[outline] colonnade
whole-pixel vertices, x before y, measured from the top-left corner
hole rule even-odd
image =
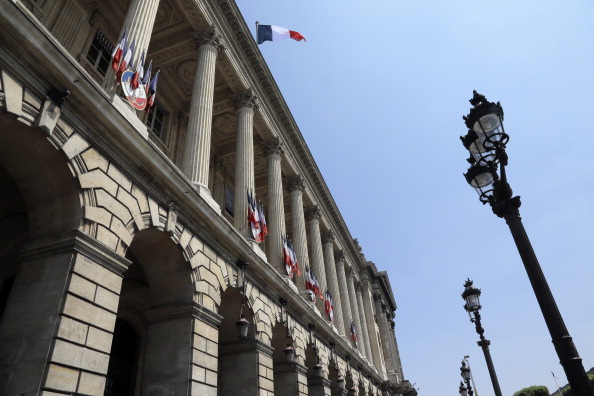
[[[266,254],[268,262],[281,274],[286,274],[283,259],[283,237],[290,228],[295,251],[302,276],[286,282],[293,282],[300,293],[305,292],[305,267],[313,269],[323,295],[327,291],[332,295],[334,319],[331,324],[338,335],[349,339],[351,344],[377,371],[384,378],[397,371],[392,363],[384,363],[386,359],[391,360],[397,356],[397,346],[391,341],[394,337],[385,315],[379,309],[381,302],[374,301],[374,274],[368,272],[366,262],[361,270],[359,257],[349,263],[343,250],[336,250],[338,236],[330,229],[322,230],[322,208],[317,205],[305,208],[303,196],[306,185],[303,175],[292,175],[283,187],[282,161],[287,149],[279,136],[264,142],[263,146],[267,167],[267,210],[266,217],[269,233],[266,239]],[[209,182],[211,138],[213,118],[215,75],[218,55],[225,50],[223,37],[213,25],[206,30],[195,35],[197,51],[197,61],[185,141],[180,153],[180,169],[202,196],[210,199]],[[234,95],[237,115],[237,131],[235,169],[235,199],[233,223],[239,233],[247,239],[251,238],[247,215],[247,192],[255,192],[254,161],[254,115],[259,110],[258,99],[253,90],[247,89]],[[136,40],[137,48],[148,49],[159,1],[132,0],[125,22],[127,38]],[[285,221],[284,186],[289,192],[292,224],[288,227]],[[318,298],[315,306],[322,317],[326,318],[323,299]],[[351,328],[357,333],[357,341],[352,340]],[[107,74],[106,81],[114,76]]]

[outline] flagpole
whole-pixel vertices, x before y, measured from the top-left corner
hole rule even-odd
[[[256,21],[256,42],[258,42],[258,33],[259,25],[259,21]]]
[[[558,389],[559,396],[561,396],[562,395],[561,390],[557,381],[557,378],[553,372],[552,370],[551,373],[554,379]]]

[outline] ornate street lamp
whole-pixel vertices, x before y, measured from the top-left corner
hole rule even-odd
[[[245,284],[245,270],[248,264],[248,263],[244,261],[238,260],[236,264],[237,264],[240,269],[242,273],[242,282],[241,291],[242,295],[241,302],[240,315],[240,319],[236,322],[236,326],[238,330],[238,335],[240,339],[240,342],[243,342],[247,337],[250,324],[243,313],[243,309],[246,302],[246,298],[245,291],[246,293]]]
[[[503,125],[503,110],[500,103],[491,103],[483,96],[474,91],[470,102],[473,106],[468,115],[463,117],[469,131],[461,140],[470,153],[469,161],[471,166],[465,176],[468,183],[475,188],[483,205],[488,203],[496,215],[506,220],[519,252],[549,331],[558,356],[566,374],[569,384],[575,394],[593,396],[594,390],[589,381],[580,358],[556,304],[522,223],[519,210],[521,204],[519,196],[512,197],[513,193],[506,176],[505,168],[508,164],[508,157],[505,150],[509,137],[505,132]]]
[[[465,288],[462,296],[465,301],[464,308],[468,312],[471,322],[475,323],[476,332],[480,337],[480,341],[476,342],[483,350],[494,390],[496,396],[502,396],[502,395],[489,350],[490,341],[484,337],[484,330],[481,324],[481,317],[479,311],[482,307],[480,304],[480,298],[481,290],[472,286],[473,282],[469,279],[467,279],[464,285]],[[470,374],[470,369],[468,366],[468,371]]]
[[[468,396],[473,396],[473,390],[470,383],[471,375],[470,370],[466,365],[466,364],[464,360],[462,360],[462,364],[460,368],[462,378],[466,384],[466,388],[468,393]]]
[[[462,381],[461,380],[459,388],[459,392],[461,396],[467,396],[468,394],[468,392]]]

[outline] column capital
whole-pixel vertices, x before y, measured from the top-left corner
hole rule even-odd
[[[353,278],[353,282],[354,280],[354,270],[352,265],[347,264],[346,266],[345,264],[345,273],[347,278]]]
[[[343,249],[339,249],[334,251],[335,262],[338,263],[343,262],[345,258],[345,254]]]
[[[234,100],[236,110],[245,107],[253,109],[259,108],[258,97],[254,93],[252,89],[248,89],[243,92],[236,94],[232,96],[233,102]]]
[[[206,30],[202,32],[197,32],[192,35],[195,40],[197,49],[203,46],[210,46],[214,48],[218,51],[226,49],[222,36],[217,29],[213,25]]]
[[[287,186],[290,192],[299,191],[304,191],[305,189],[305,183],[304,178],[300,175],[296,175],[293,177],[287,180]]]
[[[333,243],[335,239],[335,235],[333,230],[327,230],[323,232],[322,233],[321,238],[323,246],[324,245],[329,243]]]
[[[281,140],[280,138],[276,137],[264,143],[264,151],[266,156],[275,155],[279,155],[279,156],[284,154],[284,144]]]
[[[306,209],[305,214],[306,218],[308,221],[315,220],[320,220],[322,216],[320,207],[317,204]]]

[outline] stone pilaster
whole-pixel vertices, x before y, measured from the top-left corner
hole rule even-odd
[[[274,365],[274,395],[297,396],[308,396],[307,389],[307,380],[306,376],[307,372],[307,368],[299,363],[278,363]]]
[[[303,193],[305,186],[303,178],[298,174],[287,182],[290,193],[292,220],[292,240],[302,277],[296,277],[296,284],[299,291],[305,290],[305,269],[309,264],[309,258],[305,220],[303,204]]]
[[[114,329],[123,273],[130,263],[99,242],[84,234],[75,231],[30,242],[20,250],[20,266],[0,326],[0,344],[2,348],[0,355],[0,384],[3,394],[11,395],[32,394],[43,394],[45,390],[67,394],[86,394],[88,389],[103,389],[108,368],[110,348]]]
[[[361,354],[361,355],[365,357],[365,349],[363,333],[363,329],[361,325],[358,304],[357,305],[356,293],[354,283],[354,277],[352,269],[349,269],[346,275],[350,305],[351,313],[351,318],[355,325],[358,339],[357,344],[357,348]]]
[[[213,104],[216,60],[220,50],[224,49],[221,36],[213,26],[206,31],[196,36],[198,51],[197,65],[191,101],[187,132],[186,143],[183,150],[181,169],[200,192],[205,191],[209,196],[208,184],[211,138]]]
[[[249,238],[253,237],[249,228],[247,218],[247,193],[250,192],[255,196],[254,165],[253,132],[253,125],[254,109],[258,107],[257,98],[251,89],[238,95],[234,96],[237,111],[238,121],[236,155],[234,225],[240,232],[244,236]]]
[[[281,275],[286,275],[286,271],[283,261],[283,254],[282,235],[286,235],[283,193],[281,162],[284,149],[282,141],[277,137],[265,143],[264,148],[264,152],[268,159],[268,211],[267,222],[269,233],[267,237],[267,254],[269,262]]]
[[[308,396],[331,396],[331,391],[330,386],[331,382],[327,379],[322,377],[315,377],[311,378],[308,378]]]
[[[362,297],[369,335],[370,347],[374,363],[379,375],[385,378],[385,369],[379,342],[374,313],[373,300],[370,287],[371,287],[370,283],[367,279],[366,274],[363,274],[361,283],[362,293]]]
[[[324,294],[327,286],[326,273],[324,263],[324,259],[321,238],[320,227],[321,211],[319,207],[316,205],[306,210],[306,217],[308,221],[308,234],[311,258],[311,262],[314,273],[319,283],[322,294]],[[320,311],[325,316],[323,299],[317,298],[316,305]]]
[[[367,313],[363,302],[362,293],[362,288],[359,282],[355,287],[356,295],[356,299],[359,312],[359,318],[362,328],[362,337],[364,344],[365,351],[365,355],[370,364],[373,365],[373,357],[370,345],[370,329],[369,329],[366,317]]]
[[[336,268],[334,253],[334,234],[332,230],[327,230],[322,235],[323,252],[326,271],[326,275],[329,289],[333,299],[334,310],[334,319],[333,323],[336,327],[340,335],[345,335],[344,320],[342,314],[342,307]]]
[[[354,344],[350,336],[350,329],[352,317],[351,310],[351,304],[348,291],[348,287],[344,265],[344,250],[339,250],[334,252],[339,293],[341,302],[341,308],[345,334],[352,344]]]
[[[159,0],[132,0],[127,12],[125,20],[117,40],[120,40],[125,30],[126,34],[127,45],[130,45],[135,39],[135,61],[139,60],[143,50],[147,52],[149,45],[159,4]],[[105,88],[113,91],[115,74],[110,65],[105,78]]]

